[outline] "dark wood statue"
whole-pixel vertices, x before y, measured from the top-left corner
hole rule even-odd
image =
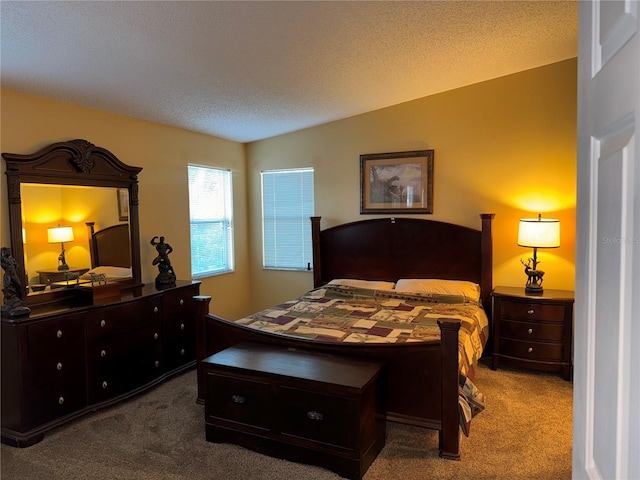
[[[529,258],[526,264],[521,258],[521,262],[525,267],[524,271],[527,276],[527,282],[525,288],[526,293],[535,294],[542,293],[543,287],[542,288],[543,277],[545,273],[544,271],[538,269],[537,265],[542,262],[537,261],[537,259]]]
[[[10,317],[17,317],[29,315],[31,310],[26,306],[26,302],[23,298],[23,293],[20,278],[17,271],[17,263],[11,254],[11,249],[7,247],[1,247],[1,267],[5,271],[3,279],[3,286],[4,302],[1,311],[3,316],[6,315]]]
[[[169,244],[165,242],[165,236],[154,236],[149,243],[155,247],[158,253],[151,264],[158,266],[159,273],[155,281],[157,288],[172,286],[175,286],[176,282],[176,276],[168,256],[174,249]]]

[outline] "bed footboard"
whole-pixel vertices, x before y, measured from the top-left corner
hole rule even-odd
[[[196,298],[198,308],[196,327],[196,344],[198,364],[198,403],[204,403],[205,387],[203,370],[200,365],[200,361],[215,353],[245,341],[257,342],[292,349],[326,353],[339,356],[369,359],[385,363],[386,420],[439,430],[439,455],[447,459],[459,459],[458,368],[458,333],[461,322],[453,320],[438,321],[441,331],[441,341],[432,343],[394,344],[338,344],[287,337],[257,330],[222,319],[208,313],[210,297],[200,296]]]

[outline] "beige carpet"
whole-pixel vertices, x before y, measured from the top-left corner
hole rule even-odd
[[[204,438],[204,407],[195,403],[196,383],[195,372],[191,371],[123,404],[92,414],[52,432],[40,443],[26,449],[18,449],[2,445],[0,455],[2,480],[119,480],[205,480],[247,479],[266,480],[333,480],[341,478],[325,469],[270,458],[233,445],[207,443]],[[364,480],[483,479],[571,479],[572,385],[557,376],[505,369],[491,371],[486,365],[480,365],[475,384],[487,396],[487,409],[474,419],[470,437],[461,439],[461,462],[445,460],[437,456],[437,432],[389,422],[386,446],[365,475]]]

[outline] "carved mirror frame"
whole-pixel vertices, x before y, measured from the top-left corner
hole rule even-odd
[[[54,143],[32,154],[21,154],[1,153],[7,168],[6,173],[7,177],[9,204],[9,216],[12,254],[18,265],[18,271],[25,271],[25,261],[22,230],[22,215],[21,184],[26,183],[124,188],[129,191],[129,223],[132,278],[131,287],[141,286],[141,269],[139,223],[138,175],[142,168],[130,166],[122,162],[111,152],[82,139]],[[27,299],[28,285],[23,281],[23,298]]]

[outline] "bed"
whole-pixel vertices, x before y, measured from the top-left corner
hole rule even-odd
[[[86,225],[88,229],[89,241],[89,246],[91,261],[91,269],[87,273],[83,275],[83,279],[91,279],[91,274],[103,275],[105,280],[111,282],[120,282],[123,286],[133,281],[131,266],[130,230],[128,223],[116,224],[99,230],[95,230],[95,222],[87,222]]]
[[[413,218],[389,218],[371,219],[320,229],[320,217],[312,217],[313,265],[314,289],[288,304],[323,298],[330,291],[328,300],[333,300],[336,296],[351,297],[359,301],[373,291],[374,301],[398,301],[397,295],[406,295],[404,301],[413,307],[414,295],[402,294],[384,289],[331,283],[338,279],[395,283],[401,279],[444,279],[459,282],[471,282],[479,287],[476,304],[483,307],[486,318],[490,319],[490,296],[492,288],[492,257],[491,224],[494,214],[481,214],[481,230],[436,221]],[[460,459],[459,448],[461,416],[460,400],[461,390],[459,332],[465,322],[448,315],[432,317],[431,327],[437,326],[439,335],[433,336],[433,328],[429,329],[431,337],[422,341],[371,342],[361,341],[347,342],[321,335],[296,335],[267,328],[256,328],[253,322],[267,313],[260,312],[244,319],[231,321],[208,314],[198,315],[198,360],[245,341],[260,342],[281,347],[377,360],[386,363],[386,420],[435,429],[439,431],[439,455],[444,458]],[[466,365],[462,380],[473,380],[473,365]],[[422,294],[427,303],[447,303],[443,298]],[[203,379],[199,371],[199,400],[202,401]],[[281,305],[268,310],[283,309]]]

